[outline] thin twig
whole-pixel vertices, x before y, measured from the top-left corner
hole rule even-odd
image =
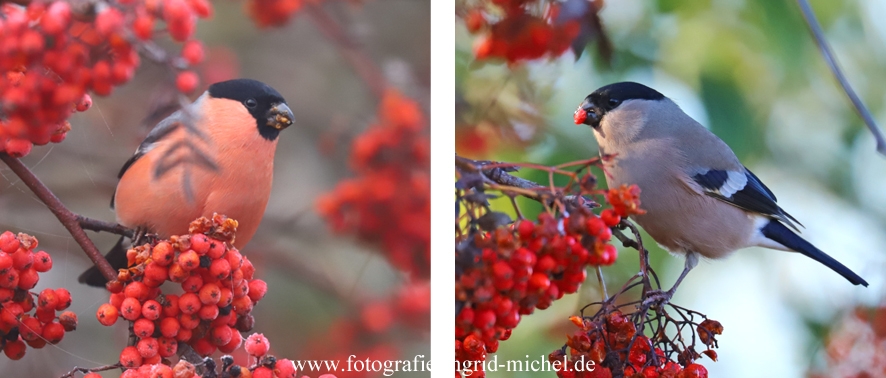
[[[76,373],[80,373],[101,372],[120,368],[123,366],[119,363],[116,364],[101,366],[93,368],[89,368],[75,367],[70,371],[64,375],[59,378],[74,378]]]
[[[306,5],[307,11],[311,16],[317,25],[319,29],[323,33],[338,46],[340,52],[376,97],[381,98],[387,86],[387,84],[381,71],[368,54],[363,51],[358,43],[354,41],[338,23],[324,11],[320,5],[310,3]]]
[[[600,285],[601,295],[602,300],[605,301],[609,299],[609,298],[605,282],[602,271],[602,267],[598,265],[595,270],[599,285]]]
[[[131,239],[134,234],[133,230],[117,223],[107,222],[82,216],[83,215],[75,215],[82,229],[98,232],[107,232],[127,237]]]
[[[58,219],[97,267],[108,281],[114,281],[117,277],[117,273],[95,246],[81,227],[77,216],[66,207],[62,203],[19,159],[12,157],[5,153],[0,153],[0,158],[47,207]]]
[[[886,140],[875,122],[873,117],[853,89],[839,66],[835,55],[828,44],[821,26],[807,0],[797,0],[805,21],[826,63],[861,117],[874,137],[876,142],[876,148],[879,153],[886,156]]]

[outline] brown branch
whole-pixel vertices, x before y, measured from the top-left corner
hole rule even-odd
[[[482,175],[484,179],[496,184],[515,189],[525,189],[523,190],[511,190],[512,192],[545,204],[550,205],[549,197],[553,196],[555,193],[551,192],[550,187],[539,184],[533,181],[514,176],[507,172],[517,170],[517,165],[486,161],[479,161],[455,155],[455,165],[458,170],[465,172],[478,173]],[[595,202],[580,196],[571,195],[562,197],[562,199],[574,205],[585,206],[592,208],[600,206]],[[503,191],[508,191],[508,188],[496,187],[494,188]]]
[[[118,277],[116,272],[88,237],[79,222],[77,215],[64,206],[58,198],[17,158],[12,157],[5,153],[0,153],[0,158],[45,205],[55,215],[101,272],[108,281],[113,281]]]
[[[134,234],[134,230],[126,227],[117,223],[107,222],[82,216],[78,214],[75,214],[77,220],[82,229],[98,232],[106,232],[123,236],[132,239]]]
[[[306,6],[308,12],[311,16],[321,32],[334,42],[343,56],[373,93],[376,97],[381,98],[383,95],[387,85],[381,70],[376,65],[366,52],[361,49],[360,45],[352,39],[340,25],[322,9],[320,5],[311,3]]]
[[[875,122],[873,117],[853,89],[839,66],[835,55],[828,44],[821,26],[807,0],[796,0],[799,6],[805,21],[826,63],[846,94],[849,98],[859,115],[863,120],[875,139],[876,143],[876,148],[879,153],[886,156],[886,140]]]

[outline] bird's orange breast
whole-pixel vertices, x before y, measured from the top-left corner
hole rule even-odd
[[[189,223],[200,216],[210,216],[214,213],[223,214],[240,222],[235,243],[240,248],[252,238],[263,216],[271,190],[276,142],[263,139],[258,131],[255,120],[240,103],[232,100],[208,98],[202,101],[195,127],[205,135],[201,137],[181,126],[157,142],[152,149],[130,166],[121,178],[115,196],[116,209],[118,221],[127,227],[144,227],[162,237],[187,233]]]

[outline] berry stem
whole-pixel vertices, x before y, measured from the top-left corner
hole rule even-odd
[[[116,280],[117,276],[115,271],[89,238],[81,226],[77,215],[70,211],[20,160],[5,153],[0,153],[0,158],[50,210],[55,215],[101,272],[108,281]]]

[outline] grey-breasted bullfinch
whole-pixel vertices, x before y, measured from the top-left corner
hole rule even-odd
[[[668,298],[686,275],[697,264],[699,255],[713,259],[722,258],[741,248],[756,246],[801,253],[821,263],[844,277],[853,284],[867,286],[867,282],[849,269],[796,234],[788,226],[796,230],[794,223],[800,223],[777,205],[775,196],[752,172],[742,165],[728,145],[685,113],[671,100],[652,88],[634,82],[621,82],[601,87],[586,97],[574,114],[575,122],[591,126],[599,146],[609,187],[617,187],[624,184],[637,184],[641,190],[640,201],[645,214],[632,217],[659,245],[672,252],[686,255],[685,269],[668,294]]]
[[[120,171],[118,184],[111,204],[121,225],[147,231],[162,238],[187,233],[190,222],[202,216],[210,217],[215,212],[239,221],[235,245],[242,248],[253,237],[263,216],[271,191],[274,157],[279,133],[293,123],[295,117],[283,98],[275,89],[257,80],[237,79],[213,84],[193,103],[169,116],[154,127]],[[121,239],[106,257],[115,269],[125,268],[127,261]],[[97,268],[93,266],[79,277],[79,282],[94,286],[104,286],[106,281]]]

